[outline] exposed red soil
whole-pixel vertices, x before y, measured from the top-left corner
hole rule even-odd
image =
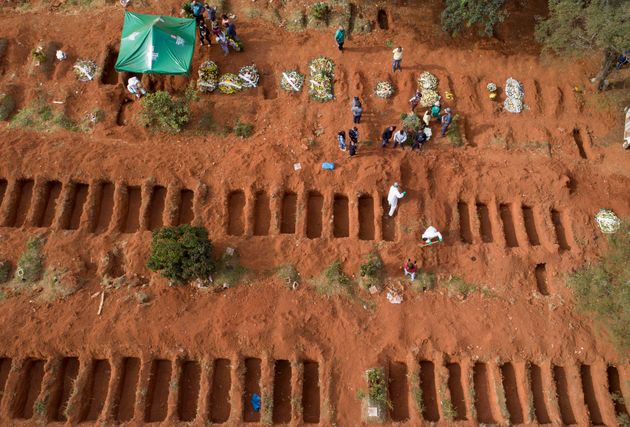
[[[122,21],[121,8],[112,5],[75,15],[44,9],[25,14],[8,7],[0,12],[0,26],[10,46],[0,64],[0,89],[10,88],[22,108],[42,89],[75,121],[98,106],[106,115],[91,134],[63,132],[40,133],[0,126],[0,256],[16,262],[30,236],[43,235],[47,269],[69,270],[60,283],[76,292],[62,299],[27,290],[0,301],[0,420],[7,425],[13,418],[118,421],[128,424],[227,421],[235,425],[256,417],[248,406],[252,391],[279,404],[272,419],[359,426],[361,416],[355,390],[366,388],[363,372],[374,365],[389,367],[396,407],[391,416],[412,425],[446,418],[441,401],[451,400],[460,419],[507,422],[497,391],[504,387],[513,420],[614,424],[614,415],[627,410],[612,402],[609,391],[618,390],[629,400],[627,363],[588,318],[576,312],[563,275],[596,258],[607,246],[592,218],[601,206],[630,217],[628,158],[620,149],[621,133],[611,146],[620,117],[597,107],[587,79],[596,72],[598,57],[572,62],[538,58],[539,46],[532,42],[533,15],[546,13],[538,6],[515,6],[494,40],[482,41],[470,36],[455,41],[437,33],[437,24],[419,27],[416,4],[387,6],[390,30],[351,36],[344,53],[337,52],[330,30],[292,33],[238,13],[239,2],[231,2],[246,51],[223,57],[216,46],[195,53],[193,71],[208,56],[227,72],[255,62],[261,72],[261,87],[231,96],[210,93],[193,105],[192,128],[178,135],[153,134],[133,122],[140,103],[126,101],[122,75],[88,83],[76,82],[71,69],[76,58],[91,57],[106,68],[111,50],[117,48]],[[393,281],[399,280],[402,261],[417,258],[419,268],[437,273],[440,285],[452,274],[488,287],[493,295],[456,298],[442,288],[417,294],[406,288],[402,305],[389,304],[384,295],[362,295],[363,304],[340,297],[321,297],[304,282],[293,292],[267,273],[280,264],[292,263],[308,279],[338,258],[348,274],[356,276],[363,257],[376,245]],[[242,265],[256,273],[251,281],[219,294],[191,287],[173,287],[146,267],[152,228],[188,223],[207,227],[218,257],[228,246],[238,249]],[[399,122],[422,70],[432,71],[440,80],[440,92],[453,92],[455,99],[446,103],[462,116],[463,147],[452,147],[447,139],[433,138],[421,153],[379,148],[379,136],[386,125]],[[324,53],[335,60],[335,101],[318,105],[305,94],[289,95],[277,87],[282,71],[295,68],[306,74],[309,60]],[[484,95],[487,81],[502,85],[510,75],[524,84],[527,109],[520,114],[502,112]],[[361,96],[365,111],[358,156],[351,158],[337,148],[335,133],[351,125],[350,99]],[[220,127],[240,119],[254,124],[255,134],[247,140],[193,130],[202,111],[210,112]],[[31,66],[29,51],[39,43],[52,43],[68,52],[69,59],[44,72]],[[392,219],[381,201],[395,180],[408,192]],[[149,87],[181,93],[189,81],[183,77],[154,77]],[[420,234],[431,223],[446,236],[443,244],[420,249]],[[107,289],[102,316],[97,313],[103,275],[126,275],[122,286]],[[389,39],[405,48],[402,73],[391,74]],[[391,79],[397,94],[387,102],[371,94],[377,80]],[[69,395],[65,376],[77,374],[60,361],[67,357],[78,358],[77,393]],[[421,416],[414,404],[413,378],[419,378],[428,406]],[[147,13],[178,13],[179,2],[165,1],[158,6],[134,9]],[[32,410],[52,390],[57,390],[47,415]],[[336,162],[335,171],[322,171],[322,161]],[[575,85],[585,88],[584,105],[574,91]],[[431,5],[432,22],[438,23],[439,7]],[[146,293],[151,301],[139,305],[137,293]],[[367,4],[369,13],[382,6]]]

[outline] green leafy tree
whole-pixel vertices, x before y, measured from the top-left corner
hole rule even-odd
[[[599,72],[592,80],[599,90],[604,89],[606,79],[612,70],[619,54],[630,47],[630,1],[626,0],[549,0],[549,17],[537,25],[535,38],[543,44],[546,49],[562,54],[574,55],[594,53],[592,51],[602,51],[603,57]]]
[[[173,227],[165,227],[153,232],[152,238],[151,251],[148,261],[148,268],[154,271],[158,271],[166,278],[176,283],[181,284],[189,282],[194,279],[199,278],[206,279],[214,269],[214,264],[211,257],[212,247],[206,228],[200,227],[193,227],[188,225]]]
[[[506,12],[502,10],[505,0],[446,0],[444,9],[441,16],[442,29],[454,36],[460,33],[464,27],[479,27],[479,36],[485,36],[489,37],[493,35],[495,25],[503,21],[506,16]]]

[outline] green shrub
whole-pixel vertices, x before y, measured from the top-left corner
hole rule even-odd
[[[420,117],[414,113],[409,114],[401,113],[401,117],[402,123],[403,128],[409,131],[417,132],[421,128],[422,121]]]
[[[186,283],[198,278],[206,280],[215,267],[211,258],[212,246],[206,229],[202,227],[193,227],[188,224],[174,227],[165,227],[153,232],[152,236],[151,251],[147,266],[153,271],[159,271],[162,276],[178,284]]]
[[[310,9],[310,14],[314,19],[322,21],[326,20],[329,14],[330,10],[329,6],[323,2],[319,2],[313,4]]]
[[[471,294],[475,292],[479,288],[477,284],[465,282],[462,278],[455,276],[451,276],[445,283],[445,287],[447,288],[450,295],[455,295],[463,299],[467,298]]]
[[[434,273],[418,270],[416,276],[415,280],[411,284],[410,288],[416,292],[421,292],[435,288],[437,282],[436,277]]]
[[[12,96],[6,93],[2,93],[0,96],[0,120],[7,120],[13,112],[15,108],[15,102]]]
[[[461,134],[460,123],[459,123],[461,118],[459,114],[455,114],[447,132],[447,136],[452,145],[460,148],[463,144],[463,139]]]
[[[367,289],[374,286],[381,290],[383,279],[382,277],[383,273],[384,264],[377,251],[373,250],[365,256],[365,263],[360,265],[360,271],[361,283],[364,288]]]
[[[33,48],[31,51],[31,56],[37,63],[42,64],[46,61],[47,57],[42,47],[36,47],[38,48]]]
[[[496,24],[502,22],[506,16],[506,12],[502,10],[505,0],[446,0],[444,9],[441,15],[442,30],[454,36],[458,34],[463,27],[479,26],[479,36],[492,36],[494,32],[494,28]]]
[[[254,128],[252,124],[242,122],[238,120],[235,125],[234,129],[234,133],[238,136],[243,139],[250,137],[253,134]]]
[[[343,273],[341,263],[337,260],[326,267],[322,272],[319,277],[314,278],[311,283],[320,294],[331,295],[343,294],[351,297],[354,293],[353,284],[350,278]]]
[[[41,279],[43,272],[43,257],[41,253],[42,240],[39,238],[33,238],[28,240],[26,245],[26,249],[17,262],[16,277],[23,282],[32,283]]]
[[[193,18],[193,14],[192,7],[190,2],[187,1],[182,4],[182,9],[181,7],[182,12],[182,16],[185,18]]]
[[[388,388],[386,379],[382,369],[378,368],[372,368],[367,371],[368,391],[368,397],[370,401],[384,408],[388,408],[391,407],[388,397],[387,387]]]
[[[293,285],[293,283],[300,283],[300,276],[297,270],[294,265],[290,264],[280,265],[276,270],[276,273],[280,279],[284,281],[287,286],[291,288]]]
[[[630,348],[630,306],[630,242],[630,221],[626,220],[615,234],[610,235],[608,239],[608,250],[597,263],[585,266],[569,275],[567,280],[569,288],[573,291],[578,309],[589,314],[600,326],[607,330],[614,344],[623,352]]]
[[[189,121],[190,111],[190,97],[186,96],[179,98],[172,97],[168,92],[162,91],[159,91],[145,95],[141,100],[140,123],[144,126],[159,131],[174,133],[180,132],[184,126]]]
[[[32,128],[39,131],[49,130],[52,126],[49,122],[54,118],[54,113],[52,108],[46,101],[43,95],[40,95],[27,106],[19,110],[13,117],[10,124],[10,127],[17,127]]]
[[[0,260],[0,283],[6,283],[11,277],[11,272],[12,268],[11,263],[9,260]]]

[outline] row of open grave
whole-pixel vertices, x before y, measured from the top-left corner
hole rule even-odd
[[[8,181],[0,177],[0,225],[7,227],[49,227],[68,230],[84,229],[96,234],[114,231],[129,233],[145,230],[154,230],[165,225],[177,225],[203,221],[199,217],[207,197],[207,188],[202,183],[196,191],[186,188],[148,183],[137,185],[99,181],[88,183],[26,178]],[[396,241],[399,237],[398,218],[387,216],[388,204],[379,193],[357,195],[355,199],[339,193],[323,194],[314,190],[301,193],[286,191],[269,193],[263,190],[237,190],[225,193],[223,226],[226,234],[234,236],[259,236],[283,234],[292,234],[312,239],[324,237],[341,238],[350,237],[365,240]],[[446,243],[452,244],[460,240],[465,244],[480,243],[498,243],[510,248],[522,246],[533,247],[543,244],[557,244],[560,251],[571,250],[570,227],[566,226],[568,219],[563,213],[553,208],[546,212],[536,207],[499,202],[461,201],[457,203],[456,215],[458,222],[459,239],[447,230],[442,230],[447,237]],[[551,218],[552,232],[546,218]]]
[[[329,387],[319,363],[311,360],[281,360],[253,358],[189,360],[142,359],[134,357],[111,359],[79,359],[75,357],[58,357],[47,360],[36,358],[16,359],[0,358],[1,416],[13,419],[35,419],[40,421],[77,423],[86,421],[117,422],[135,421],[150,422],[200,421],[213,423],[270,421],[276,424],[293,423],[328,423],[327,415],[321,417],[322,385]],[[395,422],[408,422],[414,425],[422,422],[459,421],[486,423],[529,423],[574,425],[614,425],[629,414],[622,398],[628,393],[628,368],[602,363],[591,364],[573,363],[562,366],[547,362],[542,363],[520,362],[488,363],[477,361],[454,361],[447,358],[438,362],[413,358],[406,361],[389,361],[383,367],[387,380],[390,405],[388,418]],[[252,397],[255,393],[262,397],[262,410],[253,411]]]

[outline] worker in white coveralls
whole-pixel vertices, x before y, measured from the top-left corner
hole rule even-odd
[[[389,217],[393,216],[397,207],[398,199],[403,197],[408,193],[399,191],[399,185],[396,181],[390,188],[389,193],[387,199],[390,206]]]
[[[142,96],[146,95],[146,91],[139,79],[137,77],[133,76],[133,77],[129,78],[127,86],[128,91],[133,94],[139,99]]]
[[[422,236],[422,238],[425,242],[425,244],[429,245],[433,243],[435,243],[434,239],[439,239],[436,241],[442,241],[443,239],[441,234],[435,227],[431,226],[429,226],[425,231]]]

